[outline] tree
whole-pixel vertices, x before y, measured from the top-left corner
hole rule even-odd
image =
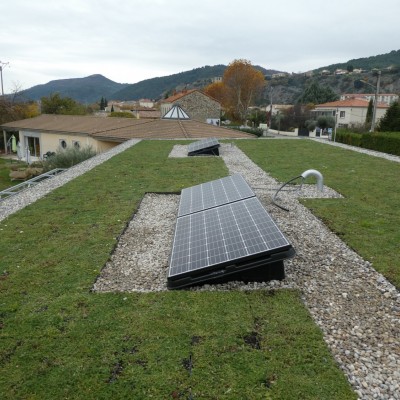
[[[309,119],[311,120],[306,120],[305,123],[305,127],[310,131],[314,131],[315,127],[316,129],[317,123],[315,120]]]
[[[384,116],[380,119],[379,124],[379,130],[385,132],[400,132],[400,106],[399,102],[393,102],[387,110]]]
[[[42,113],[49,114],[79,115],[84,115],[88,112],[85,107],[71,98],[67,97],[62,98],[59,93],[54,93],[47,97],[42,97],[41,100],[42,109]]]
[[[280,121],[278,121],[280,125],[280,129],[283,130],[293,131],[296,127],[298,128],[302,128],[306,127],[305,123],[310,117],[310,107],[306,105],[302,105],[298,103],[293,106],[289,108],[285,109],[280,112]],[[272,126],[276,126],[277,119],[275,117],[275,123],[274,120]]]
[[[22,100],[21,91],[21,87],[18,83],[14,83],[14,86],[10,94],[5,96],[0,96],[0,124],[1,124],[18,120],[30,118],[37,116],[39,112],[37,103],[32,101],[27,102]]]
[[[254,127],[258,127],[262,122],[263,124],[267,123],[267,112],[265,111],[260,111],[262,110],[255,108],[257,109],[253,109],[248,118],[248,120],[252,122],[252,126]]]
[[[225,104],[223,104],[226,110],[231,114],[233,118],[243,122],[246,120],[248,109],[261,94],[265,84],[265,79],[262,73],[254,68],[249,60],[238,59],[229,64],[224,73],[222,83],[223,81],[225,97],[224,100]]]
[[[105,106],[105,101],[104,97],[101,97],[100,104],[99,104],[101,112],[102,111],[105,109],[106,105]]]
[[[215,82],[211,84],[204,88],[204,93],[210,96],[221,103],[222,104],[226,103],[225,102],[225,88],[223,82]]]
[[[317,119],[317,126],[322,129],[331,128],[333,128],[335,125],[335,120],[333,117],[327,116],[319,116]]]
[[[313,103],[314,104],[321,104],[337,100],[338,98],[337,94],[333,92],[333,90],[329,86],[323,87],[320,86],[317,81],[312,81],[310,85],[306,87],[303,93],[299,99],[299,102],[303,104]]]
[[[368,108],[367,110],[366,119],[365,123],[367,124],[371,124],[373,115],[373,99],[371,98],[369,102]]]

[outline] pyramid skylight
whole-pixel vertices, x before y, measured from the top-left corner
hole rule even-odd
[[[163,119],[183,119],[187,120],[190,119],[190,118],[186,112],[178,105],[174,105],[162,118]]]

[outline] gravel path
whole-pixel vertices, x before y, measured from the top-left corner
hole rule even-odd
[[[367,262],[350,249],[305,207],[300,204],[297,197],[341,197],[337,192],[325,187],[323,193],[318,192],[314,186],[304,185],[301,191],[291,190],[280,192],[277,200],[291,211],[287,212],[273,205],[271,198],[280,184],[259,168],[235,146],[223,145],[221,154],[231,174],[240,172],[252,187],[270,214],[295,248],[297,255],[292,259],[285,261],[286,278],[282,281],[246,284],[234,282],[221,285],[206,285],[192,290],[247,290],[265,288],[296,288],[301,290],[304,303],[323,332],[325,340],[360,399],[400,399],[400,350],[399,345],[400,323],[400,293]],[[148,194],[143,200],[139,210],[122,236],[119,245],[94,286],[94,291],[157,291],[166,290],[166,277],[179,196]],[[186,146],[175,146],[170,156],[186,156]]]

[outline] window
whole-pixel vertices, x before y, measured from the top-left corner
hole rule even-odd
[[[73,141],[72,144],[73,142],[73,147],[76,149],[80,149],[80,142],[78,141]]]
[[[60,139],[59,144],[62,149],[66,149],[67,145],[67,143],[64,139]]]
[[[340,111],[340,118],[345,118],[345,111]]]
[[[38,137],[28,136],[26,136],[25,142],[27,147],[30,151],[30,155],[36,157],[40,157],[41,152],[40,149],[40,141]]]

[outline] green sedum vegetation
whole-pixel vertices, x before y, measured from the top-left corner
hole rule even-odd
[[[130,220],[145,192],[179,192],[182,188],[224,176],[228,171],[220,158],[169,159],[168,155],[176,141],[143,141],[67,184],[0,223],[0,391],[3,399],[157,399],[182,398],[225,399],[357,399],[345,378],[328,351],[321,334],[295,291],[209,292],[176,291],[161,293],[92,293],[91,288],[117,242],[117,238]]]
[[[308,207],[353,249],[365,259],[371,261],[375,269],[381,273],[396,286],[400,288],[400,258],[398,250],[400,239],[400,209],[399,205],[400,193],[399,179],[400,173],[400,163],[390,161],[308,140],[267,140],[263,141],[237,141],[238,146],[255,162],[262,168],[280,181],[285,182],[308,169],[316,169],[323,174],[325,184],[343,195],[345,199],[309,199],[301,201]]]

